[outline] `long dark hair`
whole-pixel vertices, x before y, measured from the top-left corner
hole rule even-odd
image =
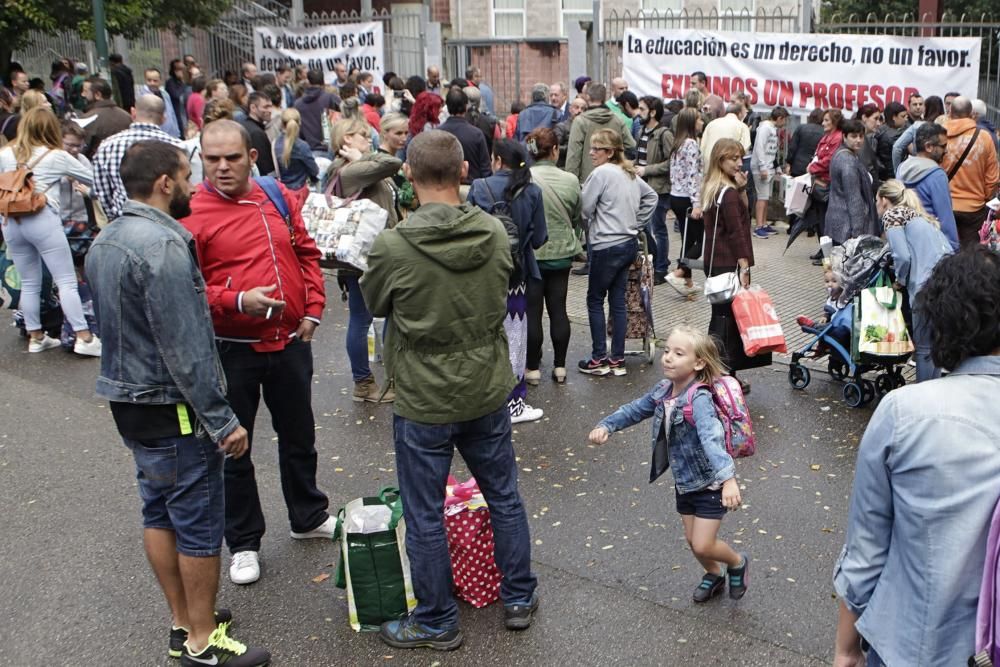
[[[516,194],[531,182],[531,174],[527,164],[527,155],[524,147],[518,142],[511,139],[502,138],[495,141],[493,152],[495,157],[500,159],[503,166],[509,169],[511,173],[509,182],[504,192],[504,196],[507,201],[511,201]]]
[[[926,98],[925,103],[924,119],[928,121],[933,122],[940,116],[945,114],[943,99],[935,95],[933,95]]]

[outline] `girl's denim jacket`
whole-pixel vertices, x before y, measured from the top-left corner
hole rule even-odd
[[[669,465],[672,469],[677,491],[682,494],[702,490],[714,484],[721,484],[735,476],[735,468],[733,460],[726,450],[723,426],[708,388],[702,386],[692,396],[693,426],[684,419],[683,408],[687,403],[687,390],[678,395],[667,428]],[[651,447],[655,446],[664,418],[664,400],[670,396],[672,384],[669,380],[663,380],[658,383],[644,396],[623,406],[602,420],[598,425],[613,433],[653,417]]]

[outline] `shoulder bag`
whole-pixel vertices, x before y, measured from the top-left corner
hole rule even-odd
[[[708,275],[705,281],[703,292],[706,298],[711,304],[716,305],[731,303],[740,287],[739,275],[738,270],[721,274],[716,276],[712,276],[720,213],[723,196],[730,186],[724,186],[717,197],[715,223],[713,230],[713,246],[709,262]]]

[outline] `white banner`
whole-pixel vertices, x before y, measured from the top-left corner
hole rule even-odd
[[[894,100],[906,105],[911,93],[942,96],[952,90],[972,98],[977,97],[981,43],[980,38],[899,37],[887,35],[804,34],[717,32],[694,30],[656,30],[626,29],[623,46],[623,76],[637,95],[658,95],[668,100],[682,98],[690,86],[690,75],[697,70],[707,73],[709,90],[727,100],[736,92],[746,92],[757,110],[769,110],[778,104],[793,113],[804,114],[815,108],[839,108],[851,112],[869,101],[881,107]]]
[[[254,51],[256,64],[260,72],[273,72],[280,64],[292,67],[303,64],[311,70],[323,70],[325,83],[333,83],[336,79],[334,67],[337,62],[343,63],[349,72],[352,67],[357,67],[360,71],[373,73],[376,85],[380,88],[384,71],[383,27],[380,21],[366,23],[325,25],[312,28],[296,28],[276,26],[255,26]]]

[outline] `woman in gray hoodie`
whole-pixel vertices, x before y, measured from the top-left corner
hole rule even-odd
[[[587,301],[588,315],[592,341],[592,358],[579,361],[578,368],[582,373],[603,376],[610,373],[621,376],[627,373],[624,363],[624,344],[626,324],[625,290],[628,271],[638,252],[637,235],[650,219],[658,202],[658,194],[638,176],[635,166],[624,157],[624,147],[620,134],[610,129],[601,129],[591,134],[589,156],[594,168],[584,183],[581,197],[582,215],[588,228],[591,253]],[[608,356],[604,307],[605,297],[609,302],[613,328],[611,352]]]

